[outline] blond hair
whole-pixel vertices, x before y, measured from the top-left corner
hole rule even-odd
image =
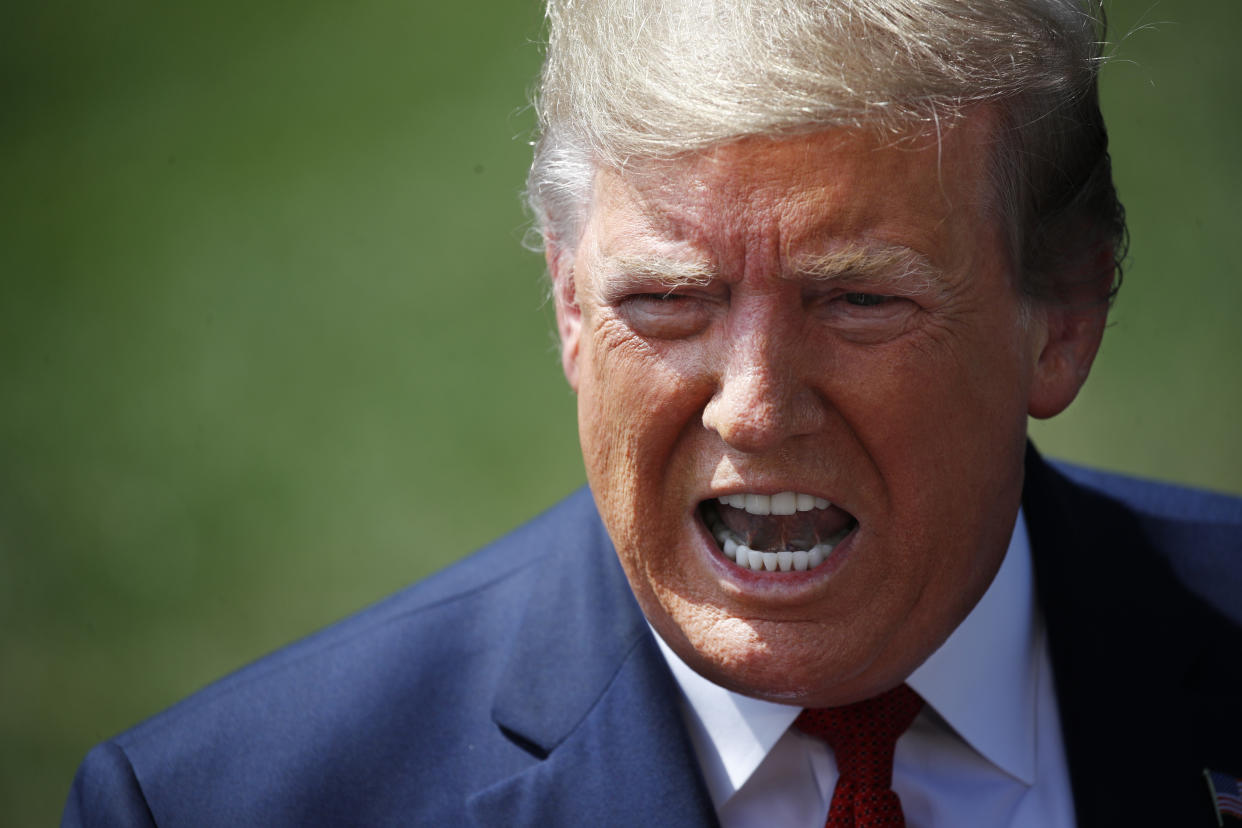
[[[1000,104],[1003,124],[993,163],[998,206],[1009,222],[1011,246],[1023,293],[1045,299],[1067,292],[1059,280],[1086,250],[1108,242],[1118,263],[1124,251],[1124,216],[1113,189],[1104,123],[1098,107],[1097,78],[1106,23],[1098,0],[547,0],[548,44],[536,102],[540,129],[526,195],[543,239],[572,250],[588,205],[594,171],[602,165],[621,169],[635,160],[673,157],[750,135],[786,136],[843,126],[864,126],[899,133],[921,125],[943,126],[977,104]]]

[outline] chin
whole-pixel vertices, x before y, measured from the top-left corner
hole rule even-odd
[[[651,621],[662,637],[690,667],[716,684],[741,694],[779,703],[804,705],[835,695],[835,685],[853,678],[856,671],[844,674],[839,665],[857,659],[853,654],[819,646],[823,633],[813,622],[764,621],[737,617],[718,607],[692,607],[675,600],[671,613],[660,608],[660,619]]]

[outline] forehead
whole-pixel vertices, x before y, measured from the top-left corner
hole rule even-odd
[[[844,128],[779,139],[751,137],[678,159],[635,163],[623,171],[607,169],[598,172],[585,237],[606,258],[652,253],[709,260],[726,271],[756,261],[769,271],[779,261],[781,268],[802,256],[831,252],[833,246],[866,244],[907,248],[939,266],[953,267],[981,241],[994,241],[993,190],[989,174],[993,122],[985,111],[962,119],[948,129],[895,136]]]

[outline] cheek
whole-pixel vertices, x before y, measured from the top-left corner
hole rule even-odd
[[[701,408],[706,400],[700,375],[686,368],[688,361],[681,355],[658,350],[614,322],[590,328],[582,344],[582,374],[578,397],[580,437],[589,478],[597,497],[605,498],[616,508],[635,512],[639,495],[649,498],[667,497],[677,469],[694,465],[675,462],[683,435],[701,427]]]
[[[1024,360],[1011,328],[980,324],[969,318],[931,325],[904,339],[900,346],[886,349],[852,348],[837,357],[828,395],[882,480],[890,514],[903,517],[875,530],[933,536],[941,541],[953,533],[949,517],[976,504],[993,502],[998,492],[1010,492],[1014,486],[1014,469],[1020,469],[1026,427]]]
[[[989,319],[956,318],[930,324],[907,337],[900,347],[872,353],[863,347],[837,362],[843,396],[854,399],[892,427],[900,425],[899,432],[933,446],[942,442],[961,448],[980,441],[976,439],[961,439],[964,435],[982,438],[999,426],[1008,431],[1015,424],[1025,424],[1025,390],[1029,385],[1029,371],[1014,326],[993,324]]]
[[[610,431],[620,441],[646,441],[659,434],[677,433],[690,418],[697,418],[710,395],[710,383],[698,357],[698,346],[682,343],[671,346],[658,347],[637,336],[617,320],[606,320],[592,331],[583,344],[588,377],[580,396],[580,408],[597,430]]]

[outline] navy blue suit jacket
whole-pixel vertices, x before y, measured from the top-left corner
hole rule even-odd
[[[630,826],[715,824],[715,816],[680,718],[675,685],[627,584],[586,490],[472,557],[370,609],[241,670],[91,751],[73,782],[64,825],[293,826],[337,825]],[[1242,774],[1242,600],[1242,500],[1081,470],[1056,471],[1030,451],[1024,500],[1054,665],[1079,825],[1215,825],[1203,768]]]

